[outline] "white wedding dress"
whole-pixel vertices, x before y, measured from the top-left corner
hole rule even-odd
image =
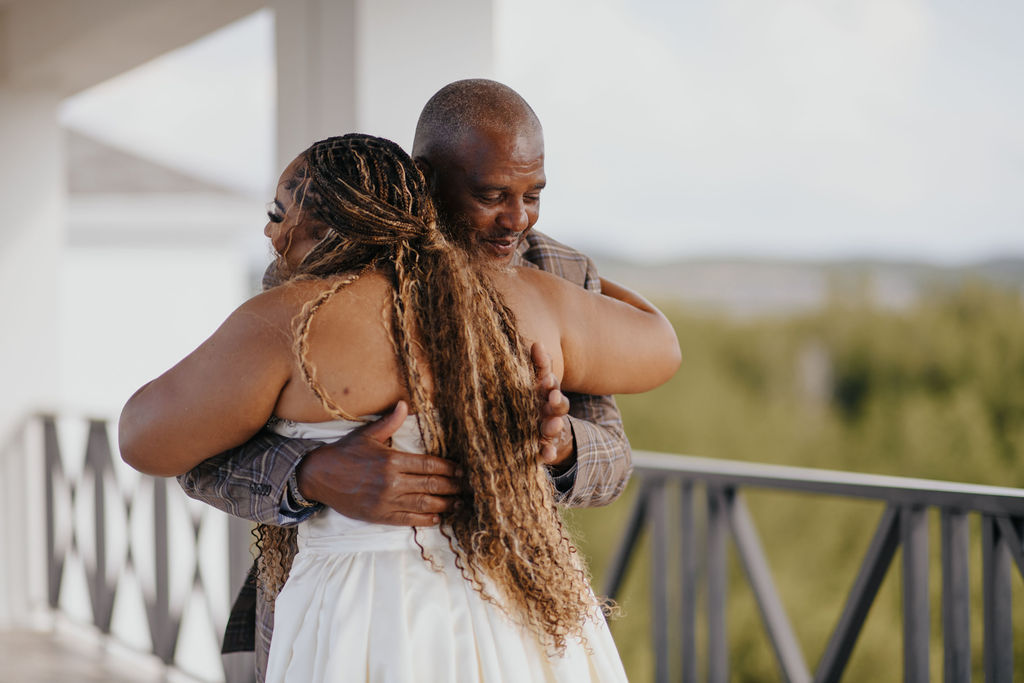
[[[327,509],[298,526],[298,550],[289,577],[275,604],[275,617],[266,681],[297,683],[356,681],[419,683],[627,681],[626,676],[607,625],[601,617],[586,623],[587,646],[571,640],[563,656],[548,656],[534,634],[513,622],[501,609],[483,599],[463,577],[444,538],[436,528],[419,528],[415,539],[411,528],[372,524],[351,519]],[[276,422],[271,428],[285,436],[335,441],[361,424],[341,420],[321,423]],[[411,415],[393,437],[394,448],[417,453],[423,450],[416,421]],[[417,540],[426,550],[436,569],[423,559]]]

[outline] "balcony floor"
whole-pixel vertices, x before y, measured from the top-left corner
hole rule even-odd
[[[49,631],[19,630],[0,630],[0,683],[155,683],[171,680],[164,669],[155,659],[126,652],[116,652],[95,635],[74,633],[64,629]]]

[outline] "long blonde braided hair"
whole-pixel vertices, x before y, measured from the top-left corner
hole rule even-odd
[[[300,189],[302,208],[331,229],[300,265],[292,277],[336,279],[330,287],[303,308],[296,319],[296,350],[306,381],[329,414],[351,420],[320,386],[308,354],[309,323],[323,304],[368,268],[389,276],[393,286],[389,327],[395,353],[427,451],[459,463],[463,472],[461,505],[442,516],[441,532],[448,538],[459,568],[478,591],[533,630],[545,645],[561,651],[568,637],[582,638],[582,623],[599,609],[581,561],[563,528],[549,479],[539,464],[538,405],[529,350],[517,332],[514,317],[488,279],[485,271],[441,232],[425,180],[408,155],[393,142],[356,133],[317,142],[302,154],[306,177]],[[264,526],[258,531],[263,589],[273,597],[286,577],[294,538],[284,530]],[[495,587],[501,595],[490,595],[484,584]],[[433,381],[431,390],[424,380],[427,373]]]

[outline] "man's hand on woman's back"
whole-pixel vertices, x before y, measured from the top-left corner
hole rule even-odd
[[[431,526],[439,523],[439,515],[449,510],[455,502],[452,496],[458,492],[456,463],[437,456],[399,451],[386,445],[408,415],[408,405],[401,400],[390,413],[356,430],[335,442],[316,449],[304,457],[296,472],[299,491],[305,499],[322,503],[348,517],[368,522],[404,526]]]
[[[408,405],[401,400],[390,413],[356,430],[335,442],[315,449],[303,458],[296,472],[299,493],[308,500],[319,502],[348,517],[368,522],[404,526],[431,526],[439,523],[440,515],[450,510],[458,493],[457,464],[437,456],[395,450],[387,444],[408,415]],[[535,385],[542,402],[539,425],[543,446],[539,458],[541,463],[555,467],[571,458],[573,444],[571,430],[565,425],[570,403],[559,389],[558,381],[551,369],[551,359],[540,344],[534,344],[532,351],[537,380]]]

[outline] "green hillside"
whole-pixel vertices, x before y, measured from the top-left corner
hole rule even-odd
[[[911,307],[898,311],[874,308],[865,296],[834,297],[822,310],[783,318],[736,319],[667,306],[680,338],[684,366],[670,383],[648,394],[618,399],[633,448],[730,459],[1024,487],[1024,305],[1020,289],[967,278],[960,283],[923,292]],[[760,491],[747,497],[783,599],[809,662],[815,664],[835,622],[881,510],[881,505]],[[901,674],[899,558],[898,554],[856,649],[845,681],[897,680]],[[753,600],[733,559],[728,616],[732,681],[770,681],[780,679]],[[612,626],[632,681],[652,680],[653,667],[648,646],[647,560],[632,570],[621,602],[625,615]],[[597,586],[629,506],[632,489],[610,508],[570,513],[569,520],[592,564]],[[932,519],[932,677],[940,678],[942,662],[938,520]],[[981,679],[980,549],[972,553],[974,669]],[[1018,662],[1024,661],[1024,610],[1018,598],[1015,608]],[[979,526],[972,522],[972,540],[977,546]],[[1015,592],[1022,583],[1015,572]]]

